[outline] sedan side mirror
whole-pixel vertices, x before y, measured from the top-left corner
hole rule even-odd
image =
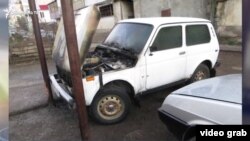
[[[150,49],[151,52],[157,51],[158,50],[156,46],[151,46]]]

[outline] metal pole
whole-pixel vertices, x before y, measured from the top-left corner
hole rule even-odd
[[[35,0],[28,0],[31,13],[31,15],[33,26],[34,33],[35,35],[36,43],[38,51],[40,62],[42,70],[43,78],[44,78],[44,82],[46,86],[49,96],[49,101],[53,103],[54,106],[54,104],[53,97],[51,89],[51,85],[50,84],[48,71],[47,66],[45,54],[44,49],[43,43],[40,30],[40,26],[38,20],[38,13],[36,9],[36,5]]]
[[[89,133],[88,119],[85,101],[84,91],[83,88],[81,71],[80,66],[80,59],[78,49],[77,39],[76,34],[75,21],[74,17],[73,4],[72,0],[61,0],[62,12],[64,26],[66,41],[68,51],[70,66],[73,91],[74,97],[75,95],[76,106],[78,114],[80,129],[81,135],[83,140],[86,139],[86,141],[89,137],[90,131]]]

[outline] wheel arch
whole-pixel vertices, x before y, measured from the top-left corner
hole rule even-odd
[[[98,96],[96,95],[99,95],[102,90],[108,88],[108,87],[112,87],[112,85],[121,86],[123,87],[124,85],[124,87],[127,91],[130,99],[134,104],[135,100],[135,91],[132,85],[132,83],[131,85],[128,81],[122,80],[115,80],[111,81],[105,84],[99,89],[97,93],[94,97],[93,99],[94,99]],[[93,102],[92,100],[91,104]]]
[[[212,62],[210,60],[206,60],[202,62],[201,62],[197,67],[201,64],[203,64],[207,66],[208,66],[208,67],[211,71],[212,66]]]
[[[216,76],[216,72],[214,68],[213,67],[212,61],[208,60],[203,61],[201,64],[203,64],[207,66],[208,66],[210,73],[210,77],[215,77]]]

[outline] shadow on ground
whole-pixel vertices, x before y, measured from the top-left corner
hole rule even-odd
[[[179,87],[175,87],[173,88],[156,93],[152,93],[141,97],[141,107],[137,107],[133,106],[131,111],[127,118],[123,122],[113,125],[101,125],[89,119],[91,135],[90,141],[115,141],[119,140],[126,141],[150,141],[154,140],[161,141],[169,140],[173,141],[177,140],[173,136],[162,123],[159,119],[157,111],[163,101],[168,94]],[[68,109],[62,101],[57,102],[57,107],[50,105],[48,107],[28,112],[23,114],[10,117],[10,136],[12,141],[25,141],[29,140],[44,141],[67,141],[71,140],[76,141],[80,141],[80,134],[78,126],[78,121],[77,117],[76,112]]]

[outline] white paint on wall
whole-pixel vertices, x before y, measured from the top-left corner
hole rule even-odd
[[[85,0],[85,5],[87,6],[92,5],[98,3],[106,1],[104,0]]]
[[[161,12],[162,10],[171,9],[171,15],[174,16],[187,17],[191,17],[208,18],[206,17],[207,9],[207,4],[208,0],[163,0],[153,0],[155,1],[149,0],[134,0],[134,5],[135,17],[159,17],[161,16]]]
[[[224,12],[223,10],[223,15],[221,17],[221,22],[219,23],[220,25],[229,26],[241,26],[242,24],[242,0],[229,0],[225,3]]]
[[[110,16],[108,17],[103,17],[101,18],[97,28],[99,30],[108,30],[113,29],[111,28],[115,25],[115,21],[114,16]]]
[[[49,10],[44,10],[39,12],[42,13],[43,13],[43,17],[42,18],[40,13],[39,15],[39,18],[40,22],[48,23],[51,22],[55,22],[55,21],[53,18],[52,20],[50,14]]]

